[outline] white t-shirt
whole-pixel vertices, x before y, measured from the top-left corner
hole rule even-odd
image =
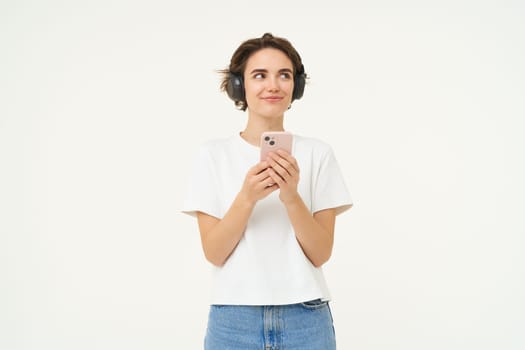
[[[250,305],[277,305],[297,303],[320,298],[328,301],[330,297],[322,269],[314,267],[302,250],[296,238],[285,208],[279,198],[279,189],[258,202],[254,208],[242,237],[235,249],[222,267],[213,266],[211,304]],[[229,138],[213,140],[202,145],[195,159],[188,189],[182,211],[193,216],[198,211],[221,219],[229,209],[233,201],[241,188],[248,170],[259,162],[259,148],[248,143],[238,135]],[[299,193],[307,207],[313,213],[324,209],[335,208],[338,215],[353,205],[350,196],[331,148],[323,142],[315,139],[294,135],[293,154],[297,161],[300,169]]]

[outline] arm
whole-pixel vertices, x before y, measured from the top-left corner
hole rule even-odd
[[[242,187],[229,209],[221,220],[201,212],[197,212],[197,216],[201,238],[201,242],[206,259],[216,266],[222,266],[233,251],[241,238],[243,234],[249,218],[257,201],[267,196],[278,188],[276,184],[269,186],[273,181],[269,174],[267,162],[261,162],[248,171]]]
[[[312,215],[304,203],[297,191],[297,185],[299,181],[299,168],[296,160],[286,152],[278,151],[269,155],[268,161],[271,168],[270,175],[280,189],[280,198],[287,210],[288,215],[295,232],[296,237],[305,254],[315,267],[320,267],[330,258],[333,246],[335,221],[335,209],[328,209],[317,212]]]
[[[305,254],[315,267],[319,267],[329,260],[332,252],[334,238],[335,216],[335,209],[328,209],[317,212],[312,215],[300,197],[297,200],[286,204],[287,211],[298,241],[302,249]]]

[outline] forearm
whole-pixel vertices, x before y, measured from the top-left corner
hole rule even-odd
[[[206,257],[211,263],[217,266],[222,266],[235,248],[244,233],[248,220],[252,212],[254,205],[238,195],[227,212],[222,219],[217,221],[211,228],[201,227],[201,237],[203,249]]]
[[[319,267],[325,263],[330,258],[333,245],[333,227],[335,223],[335,214],[326,216],[329,219],[324,221],[324,226],[311,214],[301,198],[299,196],[285,205],[297,239],[304,253],[314,266]]]

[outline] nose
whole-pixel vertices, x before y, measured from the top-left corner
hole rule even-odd
[[[268,91],[270,91],[275,92],[280,90],[279,81],[276,77],[272,77],[267,80],[268,81],[268,85],[267,87]]]

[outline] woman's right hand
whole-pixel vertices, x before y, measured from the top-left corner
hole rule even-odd
[[[249,170],[245,178],[243,185],[239,194],[244,199],[253,205],[259,200],[264,198],[279,188],[272,179],[269,174],[269,165],[267,161],[261,161]]]
[[[257,201],[267,196],[272,192],[279,188],[269,175],[268,163],[265,161],[257,164],[248,171],[241,189],[228,210],[221,219],[201,212],[197,213],[202,244],[205,256],[211,263],[217,266],[223,266],[243,235],[253,209]]]

